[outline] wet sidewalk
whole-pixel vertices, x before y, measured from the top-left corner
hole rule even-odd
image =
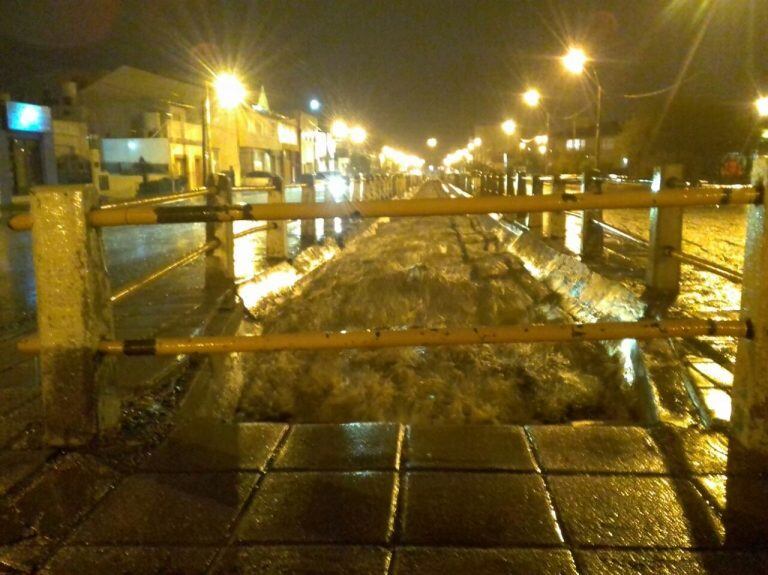
[[[489,573],[603,574],[646,573],[760,573],[768,559],[764,503],[768,497],[766,479],[726,474],[726,440],[722,435],[691,430],[590,425],[521,426],[403,426],[395,424],[289,425],[273,423],[220,423],[197,420],[175,429],[155,450],[127,465],[115,466],[114,453],[2,452],[0,484],[5,496],[0,525],[0,563],[24,573],[40,567],[44,573],[354,573],[366,574]]]

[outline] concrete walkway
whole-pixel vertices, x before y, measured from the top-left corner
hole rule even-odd
[[[272,423],[225,423],[197,420],[176,428],[158,447],[130,461],[111,450],[58,454],[43,450],[7,450],[0,454],[0,488],[5,494],[0,524],[0,563],[12,571],[55,573],[399,573],[582,573],[586,574],[663,573],[760,573],[768,559],[768,528],[765,517],[768,483],[759,478],[726,473],[726,441],[721,435],[688,430],[603,426],[403,426],[395,424],[291,425]]]

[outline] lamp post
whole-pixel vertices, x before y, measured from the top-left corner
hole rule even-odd
[[[229,110],[235,109],[244,102],[247,95],[247,90],[242,82],[234,74],[226,72],[215,76],[212,81],[205,84],[205,97],[202,108],[203,116],[202,142],[204,159],[203,164],[203,182],[207,186],[209,176],[213,174],[211,147],[211,125],[212,109],[211,86],[213,88],[218,106],[222,109]]]
[[[572,74],[577,75],[583,75],[595,84],[597,98],[596,107],[595,146],[595,168],[599,170],[601,151],[601,129],[602,109],[603,89],[596,71],[593,65],[590,70],[586,67],[590,59],[582,49],[573,47],[560,59],[565,69]]]
[[[507,143],[508,151],[506,152],[505,173],[506,176],[505,181],[506,194],[509,195],[510,189],[512,188],[511,181],[511,166],[510,164],[512,155],[511,138],[517,129],[517,123],[512,119],[506,119],[501,125],[502,130],[507,137]]]
[[[539,152],[545,155],[545,172],[549,172],[550,160],[549,150],[550,140],[551,118],[548,109],[542,103],[542,94],[535,88],[530,88],[521,96],[525,105],[531,108],[539,108],[545,114],[545,130],[544,139],[537,136],[536,141]]]

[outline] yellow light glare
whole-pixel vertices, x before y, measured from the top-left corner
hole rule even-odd
[[[755,103],[755,106],[757,110],[758,115],[762,118],[768,117],[768,96],[764,96],[757,99]]]
[[[348,124],[344,120],[338,119],[334,120],[331,126],[331,133],[333,137],[340,140],[344,140],[348,138],[350,134],[350,130]]]
[[[350,139],[353,144],[361,144],[365,142],[367,138],[367,131],[363,128],[359,126],[355,126],[349,131],[349,135]]]
[[[548,135],[537,135],[534,139],[535,143],[538,145],[544,145],[548,144],[549,140],[549,139]]]
[[[547,153],[548,149],[549,148],[545,145],[539,145],[538,148],[538,150],[541,155],[545,155]]]
[[[471,151],[474,150],[475,146],[474,142],[469,142],[467,148],[467,149]]]
[[[566,70],[573,74],[583,74],[588,58],[584,51],[579,48],[571,48],[562,58],[562,63]]]
[[[429,148],[435,148],[437,145],[437,139],[433,137],[427,139],[426,143]]]
[[[540,103],[541,99],[541,95],[539,91],[535,88],[531,88],[523,94],[523,100],[526,105],[530,107],[537,107]]]
[[[232,109],[240,105],[244,102],[247,95],[247,90],[243,84],[234,74],[228,73],[221,73],[215,77],[213,85],[217,101],[220,107],[224,109]]]
[[[521,141],[519,145],[519,149],[524,151],[525,150],[527,149],[527,143]]]
[[[501,128],[506,135],[511,135],[515,133],[517,129],[517,125],[515,121],[511,119],[508,119],[501,124]]]
[[[472,142],[473,143],[475,147],[480,147],[482,144],[482,139],[479,137],[475,137]]]

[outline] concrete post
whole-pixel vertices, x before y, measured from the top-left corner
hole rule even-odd
[[[739,340],[732,395],[732,406],[730,459],[736,451],[742,457],[740,463],[768,474],[768,380],[765,375],[768,371],[768,281],[768,225],[766,221],[765,206],[762,202],[747,208],[747,228],[741,310],[741,318],[751,322],[752,328],[752,339]],[[752,178],[753,184],[764,192],[768,183],[768,156],[762,156],[755,159]]]
[[[536,213],[530,213],[528,217],[528,227],[534,235],[541,236],[543,235],[543,214],[540,212]],[[543,181],[539,175],[533,175],[531,181],[531,196],[539,196],[543,195]]]
[[[566,214],[563,212],[549,212],[546,217],[547,224],[546,229],[546,234],[557,246],[563,246],[566,233]],[[549,189],[551,195],[560,196],[566,192],[566,183],[560,178],[558,174],[553,175],[552,184]]]
[[[681,266],[681,261],[668,255],[670,250],[680,250],[682,243],[683,209],[674,207],[650,208],[650,232],[649,257],[646,272],[647,297],[664,308],[673,303],[679,293]],[[651,189],[652,193],[658,193],[664,190],[673,190],[676,186],[676,182],[682,181],[683,169],[681,165],[671,165],[656,169]]]
[[[109,281],[107,276],[100,230],[87,225],[87,214],[99,205],[98,193],[93,186],[73,186],[39,187],[32,190],[31,213],[35,223],[32,232],[32,248],[36,281],[38,334],[41,346],[39,357],[45,443],[50,446],[82,446],[92,441],[104,427],[115,426],[119,417],[119,405],[100,403],[100,394],[105,391],[109,397],[116,397],[112,389],[114,362],[96,352],[100,339],[114,339],[114,330]]]
[[[527,196],[527,184],[524,172],[517,172],[516,176],[515,193],[516,196]],[[517,213],[517,219],[520,223],[527,224],[528,218],[528,214],[524,213]]]
[[[287,223],[285,220],[274,221],[274,225],[267,230],[266,237],[266,256],[268,260],[285,260],[288,256],[287,229]],[[285,200],[282,180],[275,178],[273,187],[276,188],[269,191],[267,200],[268,204],[273,204],[284,203]]]
[[[205,260],[205,287],[216,291],[229,288],[234,284],[235,276],[233,226],[232,222],[208,222],[206,226],[206,242],[218,239],[220,243],[218,247],[207,253]],[[232,194],[231,183],[225,174],[216,174],[211,177],[209,183],[209,189],[212,193],[206,196],[207,205],[211,207],[232,204]]]
[[[300,244],[302,249],[317,244],[315,219],[306,219],[301,221],[301,237]],[[316,194],[314,180],[314,176],[308,175],[302,177],[305,183],[302,185],[301,200],[303,204],[315,204]]]
[[[323,221],[323,231],[324,241],[333,238],[335,239],[335,235],[334,218],[325,218]],[[332,204],[336,202],[330,190],[330,186],[327,180],[325,184],[324,199],[324,204]]]
[[[585,210],[583,213],[582,226],[581,258],[585,261],[600,259],[603,253],[603,246],[604,240],[602,228],[593,221],[602,219],[602,210]],[[598,194],[602,193],[601,183],[597,176],[597,171],[589,171],[584,173],[582,180],[582,193],[587,193]]]

